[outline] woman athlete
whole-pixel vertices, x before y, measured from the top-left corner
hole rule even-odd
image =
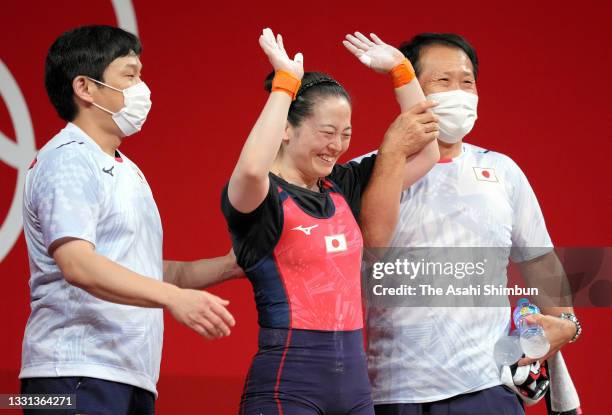
[[[436,118],[426,110],[435,104],[425,101],[410,65],[388,45],[361,46],[359,38],[370,41],[362,35],[347,38],[352,52],[371,67],[393,69],[397,96],[404,109],[410,101],[417,105],[398,117],[389,128],[377,154],[360,161],[336,166],[336,161],[347,150],[351,135],[351,100],[345,89],[330,76],[316,72],[304,73],[301,53],[290,59],[285,51],[282,38],[266,28],[258,41],[275,69],[266,81],[266,89],[271,92],[260,116],[246,141],[230,180],[222,195],[222,209],[228,223],[237,259],[253,286],[259,318],[259,350],[253,361],[246,381],[240,409],[241,414],[331,415],[335,414],[374,415],[363,347],[360,272],[363,242],[357,220],[362,193],[372,175],[403,175],[408,157],[420,151],[409,163],[407,185],[426,173],[439,157],[429,150],[437,134]],[[376,197],[376,189],[367,189]]]

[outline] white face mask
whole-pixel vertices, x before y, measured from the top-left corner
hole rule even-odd
[[[454,90],[430,94],[426,98],[430,100],[436,101],[440,104],[432,108],[433,113],[439,118],[438,122],[439,130],[439,140],[451,144],[458,142],[471,131],[477,118],[477,113],[478,95],[466,92],[462,90]]]
[[[95,103],[93,105],[106,112],[112,115],[114,121],[125,136],[129,136],[140,131],[146,119],[152,104],[150,97],[151,92],[144,82],[139,83],[122,90],[116,88],[89,77],[90,80],[122,93],[124,97],[124,105],[119,111],[115,113]]]

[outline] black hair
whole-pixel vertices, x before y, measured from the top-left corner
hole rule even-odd
[[[324,73],[318,72],[305,72],[302,81],[301,85],[296,95],[296,99],[291,104],[288,115],[288,122],[294,127],[299,127],[302,121],[306,118],[312,115],[314,105],[317,100],[326,97],[335,96],[345,98],[350,105],[352,103],[349,95],[345,88],[330,76]],[[266,91],[270,92],[272,87],[272,82],[275,73],[271,72],[267,77],[264,83],[264,87]]]
[[[75,77],[82,75],[104,82],[103,73],[111,62],[120,57],[126,56],[132,53],[140,55],[142,51],[141,43],[135,35],[116,27],[101,25],[94,25],[80,27],[64,33],[57,38],[49,49],[45,64],[45,86],[50,100],[60,117],[67,121],[71,121],[76,117],[78,110],[74,100],[72,83]]]
[[[418,77],[422,69],[419,64],[419,59],[423,49],[432,45],[439,45],[457,48],[463,51],[468,57],[472,63],[474,76],[476,80],[478,73],[478,60],[476,52],[472,46],[463,36],[452,33],[420,33],[412,38],[410,41],[405,42],[400,45],[400,50],[412,64]]]

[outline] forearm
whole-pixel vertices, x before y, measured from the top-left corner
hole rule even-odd
[[[140,275],[126,268],[91,250],[90,252],[81,252],[75,255],[65,255],[58,263],[66,280],[72,284],[103,300],[121,304],[145,307],[165,307],[171,302],[171,298],[176,292],[178,288],[170,284]]]
[[[574,313],[572,305],[571,289],[562,265],[554,251],[553,251],[534,259],[520,263],[519,267],[528,287],[538,289],[538,295],[532,299],[536,305],[538,305],[543,314],[555,316],[559,316],[563,313]]]
[[[425,100],[425,96],[419,83],[417,78],[415,77],[412,81],[398,88],[395,88],[395,93],[396,99],[400,107],[402,113],[407,111],[416,104]]]
[[[208,287],[236,277],[239,273],[235,264],[235,260],[227,256],[186,262],[180,261],[164,261],[164,280],[181,288],[200,289]]]
[[[540,307],[540,313],[526,316],[526,321],[530,324],[536,324],[542,327],[550,344],[550,348],[545,356],[537,359],[543,361],[554,355],[564,346],[581,334],[580,324],[565,318],[560,318],[562,313],[574,313],[571,304],[571,295],[563,267],[553,250],[551,252],[528,261],[517,263],[528,288],[538,288],[538,294],[530,297],[530,302]],[[526,357],[519,360],[519,366],[533,363],[536,359]]]
[[[399,217],[400,199],[403,185],[405,157],[401,154],[390,152],[380,152],[377,157],[368,185],[363,195],[360,216],[360,221],[365,247],[384,247],[388,246],[396,227]]]
[[[440,159],[440,155],[437,140],[434,140],[429,143],[421,150],[407,159],[404,173],[403,190],[409,187],[426,174]],[[416,77],[411,82],[399,88],[395,88],[395,94],[402,113],[407,111],[416,104],[425,100],[425,96],[419,83]]]

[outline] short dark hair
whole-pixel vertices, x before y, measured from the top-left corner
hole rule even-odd
[[[422,68],[420,67],[419,60],[423,49],[432,45],[439,45],[458,48],[466,54],[472,63],[474,76],[476,79],[478,74],[478,60],[476,52],[472,46],[463,36],[452,33],[420,33],[412,38],[410,41],[405,42],[400,45],[400,50],[412,64],[418,77]]]
[[[299,127],[303,120],[312,114],[314,105],[317,99],[333,96],[345,98],[350,106],[351,102],[350,96],[345,88],[329,75],[321,72],[305,72],[302,81],[301,86],[296,95],[296,99],[292,103],[289,109],[288,118],[289,123],[294,127]],[[271,72],[267,77],[264,83],[264,89],[270,93],[275,72]]]
[[[64,33],[57,38],[49,49],[45,64],[45,86],[50,100],[60,117],[67,121],[71,121],[77,116],[78,108],[75,103],[72,85],[74,78],[80,75],[87,76],[103,82],[103,73],[111,62],[120,57],[126,56],[132,53],[140,55],[142,51],[142,46],[137,36],[119,28],[102,25],[93,25],[80,27]]]

